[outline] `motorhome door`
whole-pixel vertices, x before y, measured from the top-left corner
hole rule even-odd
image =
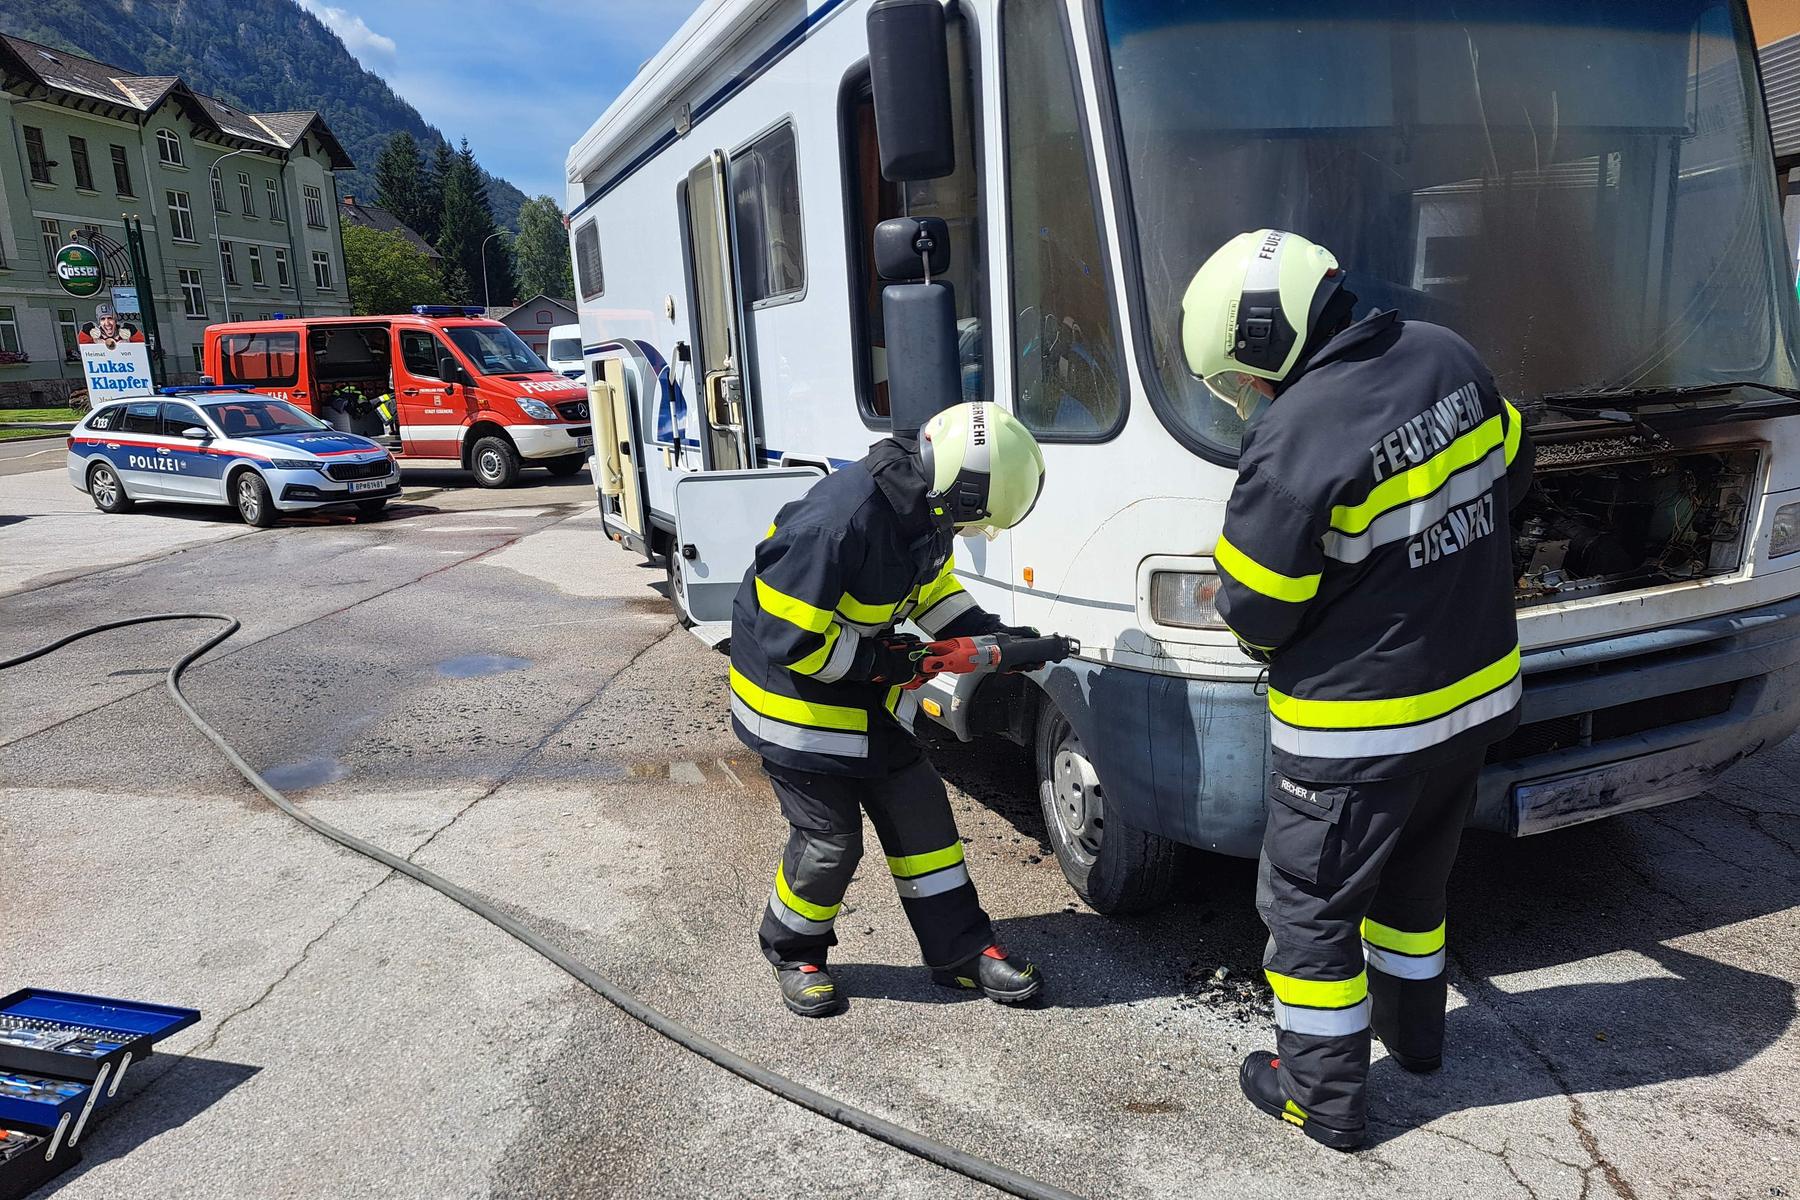
[[[733,601],[746,573],[754,563],[756,546],[764,539],[780,508],[807,492],[825,473],[818,467],[798,466],[751,471],[707,472],[683,476],[674,485],[676,544],[670,558],[671,577],[681,612],[691,621],[696,635],[713,645],[729,635]]]
[[[744,334],[745,324],[736,258],[727,156],[716,149],[689,173],[684,191],[684,211],[691,276],[696,375],[701,380],[704,466],[708,470],[731,470],[758,467],[753,403]]]

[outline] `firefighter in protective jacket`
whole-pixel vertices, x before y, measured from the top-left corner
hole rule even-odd
[[[1363,1142],[1371,1029],[1405,1070],[1434,1071],[1441,1061],[1445,997],[1445,888],[1487,746],[1515,728],[1521,689],[1508,512],[1529,486],[1532,456],[1517,409],[1503,399],[1473,347],[1450,330],[1380,311],[1350,323],[1354,299],[1332,254],[1292,233],[1263,230],[1237,236],[1202,265],[1183,297],[1183,343],[1189,368],[1247,421],[1238,473],[1214,555],[1222,579],[1218,611],[1250,656],[1268,664],[1271,764],[1257,906],[1271,933],[1264,965],[1275,996],[1278,1055],[1251,1053],[1239,1075],[1247,1098],[1326,1145],[1348,1150]]]
[[[1039,995],[1042,972],[1000,948],[976,894],[942,780],[922,754],[912,731],[917,694],[909,689],[925,644],[894,632],[907,619],[934,639],[1035,631],[1009,628],[976,604],[955,577],[952,548],[956,534],[993,533],[1021,522],[1036,502],[1044,478],[1041,454],[1030,433],[1007,412],[974,402],[949,408],[927,421],[917,441],[890,439],[877,443],[866,457],[828,476],[780,511],[734,601],[729,700],[735,732],[763,761],[791,831],[761,923],[760,939],[789,1009],[804,1016],[837,1012],[842,998],[826,967],[840,905],[862,853],[862,810],[869,814],[927,966],[940,984],[980,990],[998,1002],[1017,1003]]]

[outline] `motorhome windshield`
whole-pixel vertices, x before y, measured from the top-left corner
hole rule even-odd
[[[482,375],[494,375],[545,372],[549,369],[539,356],[508,327],[496,326],[460,326],[447,329],[448,336]]]
[[[1336,252],[1362,305],[1454,327],[1480,348],[1505,393],[1519,402],[1552,393],[1661,388],[1731,379],[1793,385],[1797,314],[1778,213],[1769,142],[1742,5],[1706,0],[1458,0],[1375,0],[1349,8],[1326,0],[1192,4],[1182,0],[1103,0],[1103,24],[1141,273],[1148,376],[1159,412],[1180,437],[1231,453],[1242,435],[1238,417],[1188,374],[1180,350],[1180,295],[1205,257],[1237,232],[1267,226],[1296,230]]]

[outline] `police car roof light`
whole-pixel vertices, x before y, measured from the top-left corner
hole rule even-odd
[[[234,385],[203,384],[199,385],[176,385],[166,386],[161,389],[161,395],[184,395],[226,392],[237,393],[249,393],[255,390],[251,385]]]
[[[434,317],[458,316],[465,317],[481,317],[486,310],[478,306],[436,305],[414,305],[411,311],[416,315]]]

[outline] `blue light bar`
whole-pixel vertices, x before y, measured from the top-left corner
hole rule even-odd
[[[166,386],[160,389],[161,394],[170,396],[226,392],[241,393],[252,393],[255,389],[249,385],[232,385],[203,384],[199,385],[176,385]]]
[[[480,306],[432,305],[414,305],[411,311],[416,315],[431,317],[481,317],[486,311]]]

